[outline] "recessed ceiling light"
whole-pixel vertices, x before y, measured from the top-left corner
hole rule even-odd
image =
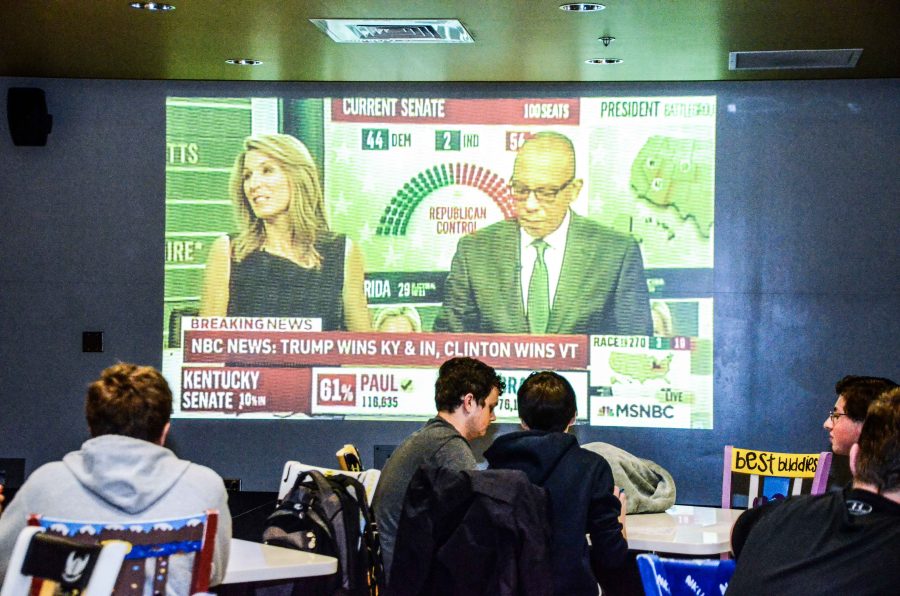
[[[134,2],[130,3],[131,8],[146,10],[155,12],[156,11],[171,11],[175,9],[175,6],[169,4],[154,2]]]
[[[606,65],[619,64],[623,62],[623,59],[615,58],[599,58],[595,59],[589,59],[585,61],[585,63],[595,65]]]
[[[568,3],[559,6],[560,10],[575,12],[592,12],[604,10],[606,5],[595,3]]]
[[[233,65],[246,66],[254,66],[263,64],[263,62],[259,60],[253,59],[227,59],[226,63]]]

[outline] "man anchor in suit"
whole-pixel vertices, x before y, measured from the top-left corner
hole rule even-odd
[[[629,236],[609,229],[571,211],[569,207],[582,189],[583,180],[575,177],[575,154],[571,139],[559,133],[541,131],[525,142],[517,154],[508,191],[516,203],[516,219],[501,221],[460,239],[445,286],[443,306],[434,323],[433,331],[446,332],[652,335],[652,321],[641,253],[637,243]]]

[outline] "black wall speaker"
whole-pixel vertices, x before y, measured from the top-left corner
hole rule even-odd
[[[14,145],[19,146],[45,146],[47,142],[47,137],[52,128],[52,116],[48,114],[44,89],[32,88],[10,87],[7,93],[7,115],[9,128]]]

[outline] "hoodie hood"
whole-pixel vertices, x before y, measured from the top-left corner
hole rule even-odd
[[[497,438],[484,454],[491,467],[517,469],[525,472],[531,482],[543,486],[564,456],[571,451],[579,449],[576,437],[567,433],[530,430],[510,433]]]
[[[115,507],[130,514],[139,514],[154,504],[169,491],[191,464],[187,461],[178,459],[171,450],[150,442],[119,435],[103,435],[86,441],[80,450],[67,454],[63,459],[63,463],[84,487]]]

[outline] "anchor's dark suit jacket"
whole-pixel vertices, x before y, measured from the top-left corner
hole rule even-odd
[[[647,286],[639,247],[632,238],[570,212],[570,222],[561,272],[548,324],[547,334],[599,334],[652,335],[652,323]],[[520,273],[521,266],[519,226],[515,220],[506,220],[491,225],[473,234],[460,239],[445,286],[443,306],[434,323],[433,331],[492,333],[530,333],[522,296]]]

